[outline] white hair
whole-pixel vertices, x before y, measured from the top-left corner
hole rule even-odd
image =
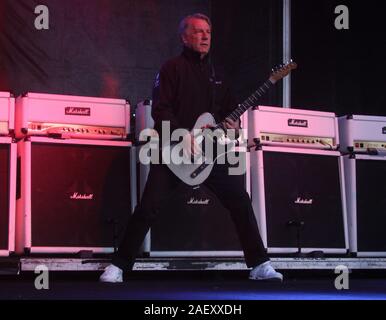
[[[189,20],[192,19],[200,19],[206,21],[211,28],[212,26],[212,25],[209,17],[203,14],[199,13],[194,13],[196,14],[189,15],[183,18],[180,23],[179,26],[179,33],[180,37],[183,35],[187,28],[189,24]]]

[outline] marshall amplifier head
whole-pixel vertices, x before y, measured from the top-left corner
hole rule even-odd
[[[327,254],[346,254],[348,249],[347,222],[343,177],[343,163],[339,152],[333,151],[269,147],[262,147],[261,150],[251,152],[251,185],[252,202],[259,225],[263,241],[269,252],[274,253],[308,253],[314,251],[322,251]]]
[[[16,137],[33,136],[49,136],[65,138],[86,139],[115,140],[125,140],[130,131],[130,105],[125,100],[90,97],[73,96],[46,94],[28,93],[16,99]]]
[[[0,256],[8,256],[11,252],[15,251],[15,213],[16,191],[16,171],[17,163],[16,144],[12,143],[11,138],[5,137],[0,137],[0,213]]]
[[[250,111],[248,122],[248,133],[249,145],[255,144],[259,145],[276,146],[284,146],[305,148],[334,150],[338,148],[339,140],[337,121],[334,113],[305,110],[276,107],[262,106],[257,106]]]
[[[63,140],[35,137],[31,137],[29,141],[20,141],[18,150],[21,162],[21,190],[17,208],[18,227],[17,234],[17,248],[19,253],[25,250],[35,253],[76,253],[83,250],[91,250],[96,253],[110,253],[118,245],[126,225],[127,221],[136,202],[135,165],[133,150],[129,142],[111,141]]]
[[[7,135],[12,134],[14,130],[15,114],[15,100],[13,96],[13,95],[8,92],[0,92],[0,135],[6,136]]]
[[[341,144],[341,151],[344,153],[357,153],[380,154],[386,154],[386,117],[376,116],[352,115],[348,116],[339,117],[339,128]]]

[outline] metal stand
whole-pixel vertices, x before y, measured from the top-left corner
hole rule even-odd
[[[294,254],[294,256],[299,257],[307,257],[307,254],[301,252],[301,230],[304,226],[304,221],[299,221],[291,220],[287,222],[287,226],[290,227],[295,227],[296,229],[296,236],[297,242],[298,252]]]

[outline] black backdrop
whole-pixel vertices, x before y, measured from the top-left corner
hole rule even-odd
[[[0,56],[1,65],[0,90],[10,90],[17,94],[28,91],[78,95],[128,98],[133,104],[149,96],[154,77],[161,63],[166,59],[178,53],[180,47],[176,32],[179,19],[189,13],[198,11],[208,13],[208,0],[160,0],[30,0],[0,0],[1,6],[0,20],[1,25]],[[34,22],[37,15],[33,12],[39,3],[49,7],[50,19],[49,30],[36,30]]]
[[[133,104],[150,97],[154,78],[162,62],[180,52],[180,45],[177,33],[177,26],[181,18],[190,13],[201,12],[212,16],[214,27],[213,52],[214,59],[226,66],[235,88],[235,95],[240,99],[245,98],[268,74],[271,64],[280,62],[281,47],[277,47],[277,42],[271,34],[280,35],[281,21],[281,1],[263,1],[239,2],[226,0],[222,1],[194,0],[50,0],[0,0],[0,91],[11,91],[16,95],[29,91],[34,92],[95,96],[128,98]],[[50,19],[49,30],[36,30],[34,23],[36,16],[34,9],[39,3],[49,7]],[[264,102],[279,103],[280,86],[268,96]]]
[[[282,0],[236,1],[232,0],[10,0],[0,0],[0,90],[13,92],[17,95],[26,91],[92,96],[127,98],[134,104],[150,96],[154,77],[163,61],[179,53],[180,46],[176,31],[180,19],[188,13],[201,12],[211,15],[214,26],[213,52],[214,60],[225,66],[231,78],[235,93],[239,100],[246,97],[268,74],[270,67],[281,60]],[[299,64],[299,68],[293,75],[293,107],[333,111],[338,114],[356,113],[385,115],[385,70],[386,42],[384,20],[385,5],[382,0],[360,1],[346,1],[325,0],[316,2],[307,0],[292,0],[293,56]],[[344,4],[350,8],[350,30],[339,31],[334,28],[334,6]],[[39,4],[47,5],[50,13],[50,29],[38,31],[34,26],[35,15],[34,8]],[[280,106],[281,88],[279,84],[261,103]]]
[[[334,111],[339,115],[352,114],[386,115],[386,65],[385,61],[386,53],[385,18],[386,2],[379,0],[358,1],[350,0],[326,0],[320,1],[292,0],[292,52],[299,65],[300,69],[293,73],[293,93],[292,106],[297,107],[304,107],[315,110]],[[336,15],[333,9],[338,5],[346,5],[349,9],[349,30],[337,30],[334,25]]]

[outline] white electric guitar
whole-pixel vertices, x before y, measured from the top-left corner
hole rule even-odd
[[[177,143],[173,144],[162,146],[162,158],[172,172],[181,180],[186,184],[193,186],[202,184],[208,178],[215,163],[218,158],[225,153],[220,154],[215,157],[211,156],[206,156],[204,151],[198,155],[192,156],[186,161],[174,161],[176,154],[181,154],[181,146],[177,147]],[[248,98],[241,104],[230,114],[225,118],[229,118],[234,121],[240,118],[240,116],[250,108],[256,105],[257,100],[262,96],[277,82],[289,74],[292,70],[297,68],[297,64],[291,60],[291,61],[274,69],[268,80],[262,85]],[[197,120],[191,132],[195,139],[195,143],[201,144],[208,137],[201,133],[209,131],[202,128],[211,127],[211,132],[218,132],[217,129],[221,129],[222,135],[225,136],[226,129],[223,122],[217,123],[211,113],[203,113]],[[227,152],[231,151],[232,147],[235,143],[227,141]]]

